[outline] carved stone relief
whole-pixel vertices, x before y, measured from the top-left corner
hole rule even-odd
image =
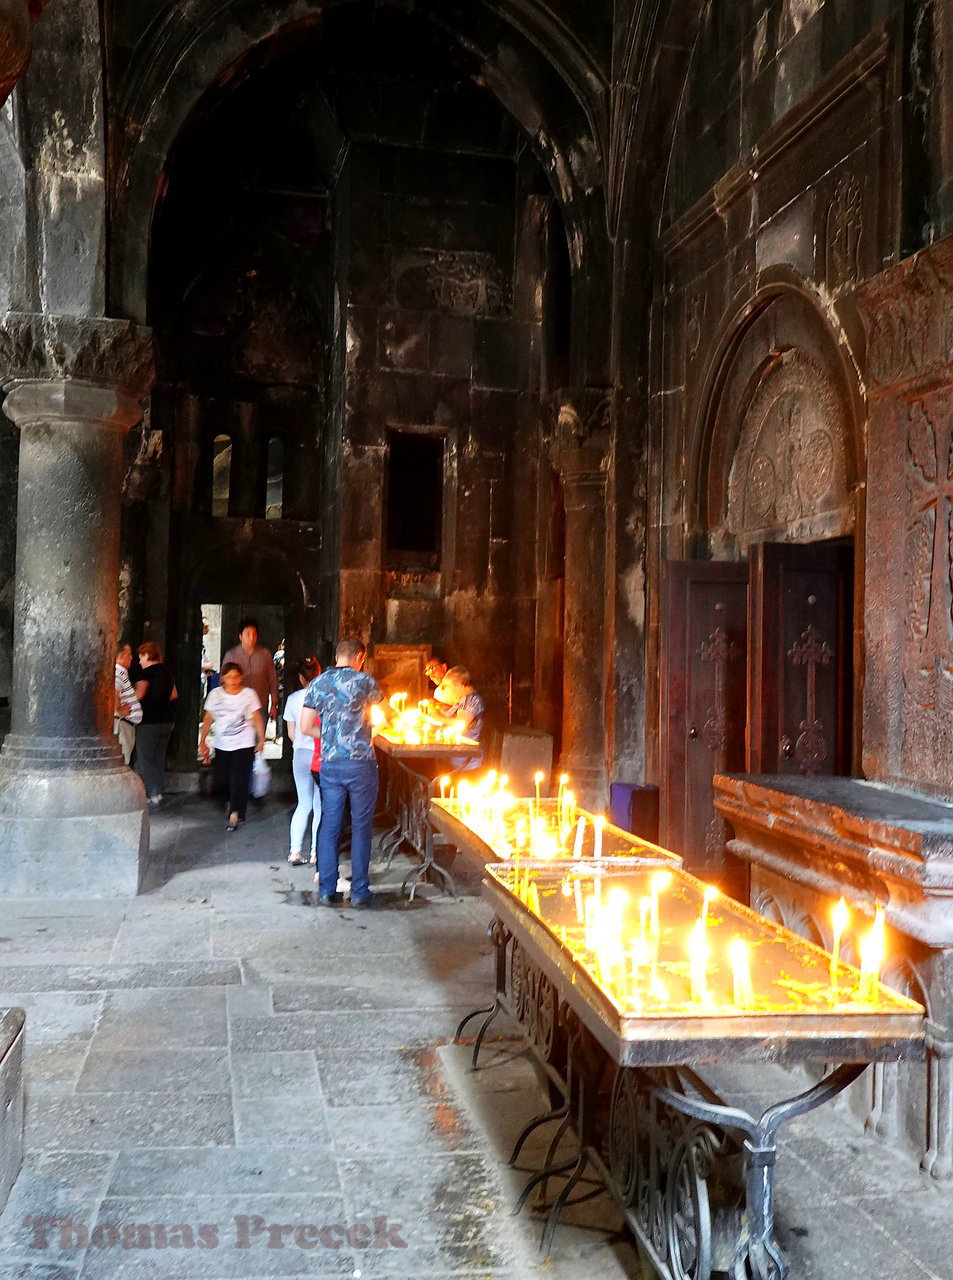
[[[863,192],[857,178],[851,174],[844,174],[837,181],[826,216],[826,277],[829,284],[852,282],[857,280],[860,274],[860,247],[863,230],[862,219]]]
[[[789,350],[767,370],[750,401],[730,469],[726,529],[744,542],[758,535],[807,532],[818,517],[843,514],[845,529],[849,527],[851,503],[846,481],[845,430],[842,411],[828,379],[821,367],[802,353]]]
[[[455,315],[469,317],[499,315],[507,310],[506,282],[501,266],[491,254],[476,252],[445,252],[438,252],[427,268],[428,282],[433,290],[436,304],[439,308]]]
[[[874,388],[890,388],[918,381],[950,368],[953,363],[953,243],[944,241],[906,260],[858,290],[858,305],[867,335],[867,355]]]
[[[946,757],[953,746],[953,568],[951,561],[953,490],[953,435],[949,419],[953,408],[953,391],[946,390],[909,405],[906,416],[906,450],[904,467],[907,499],[904,567],[905,621],[902,660],[903,692],[903,762],[907,768],[922,768],[923,762],[936,756],[938,744],[947,743]]]

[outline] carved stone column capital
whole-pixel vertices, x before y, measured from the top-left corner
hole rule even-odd
[[[566,453],[572,453],[581,449],[592,449],[606,453],[610,442],[612,420],[614,409],[614,392],[607,388],[588,387],[559,390],[550,397],[549,402],[553,425],[551,433],[551,449],[554,465],[559,466],[557,459]]]
[[[0,386],[8,390],[22,382],[61,382],[76,381],[111,390],[125,400],[138,402],[150,391],[155,376],[152,334],[150,329],[125,320],[78,316],[54,316],[37,313],[6,312],[0,319]]]

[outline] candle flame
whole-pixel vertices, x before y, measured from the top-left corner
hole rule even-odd
[[[833,922],[833,926],[836,934],[843,934],[849,922],[850,913],[845,900],[842,896],[834,906],[832,914]]]

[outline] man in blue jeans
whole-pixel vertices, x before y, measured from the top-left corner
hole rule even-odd
[[[366,648],[357,637],[344,637],[336,644],[335,667],[315,678],[307,687],[299,724],[305,734],[312,733],[316,715],[320,717],[322,822],[319,829],[317,855],[320,903],[331,907],[344,901],[338,889],[338,846],[346,799],[351,798],[351,906],[357,908],[369,907],[375,902],[368,883],[372,825],[378,791],[378,771],[371,739],[370,707],[383,702],[384,694],[375,680],[362,670]],[[382,709],[388,719],[389,707],[385,703]]]

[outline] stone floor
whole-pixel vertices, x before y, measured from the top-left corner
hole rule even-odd
[[[485,1000],[493,979],[486,910],[474,896],[451,900],[428,889],[411,905],[395,894],[402,868],[374,876],[386,902],[378,912],[331,911],[310,905],[311,872],[284,863],[287,811],[274,799],[237,834],[226,838],[218,809],[197,797],[175,798],[153,820],[154,865],[146,892],[134,901],[91,903],[70,898],[68,850],[58,897],[3,903],[0,919],[0,1003],[28,1009],[26,1162],[0,1223],[0,1280],[148,1280],[250,1280],[299,1275],[390,1280],[551,1276],[555,1280],[639,1278],[638,1260],[615,1209],[597,1190],[568,1213],[548,1262],[538,1255],[539,1219],[509,1212],[522,1175],[505,1167],[517,1131],[541,1107],[535,1077],[511,1027],[502,1024],[475,1074],[468,1073],[468,1052],[448,1044],[459,1016]],[[827,1110],[792,1126],[779,1166],[779,1225],[798,1280],[953,1280],[953,1196],[934,1189],[909,1163],[864,1138],[847,1118]],[[733,1085],[777,1098],[791,1083],[749,1073]],[[539,1144],[520,1162],[532,1168]]]

